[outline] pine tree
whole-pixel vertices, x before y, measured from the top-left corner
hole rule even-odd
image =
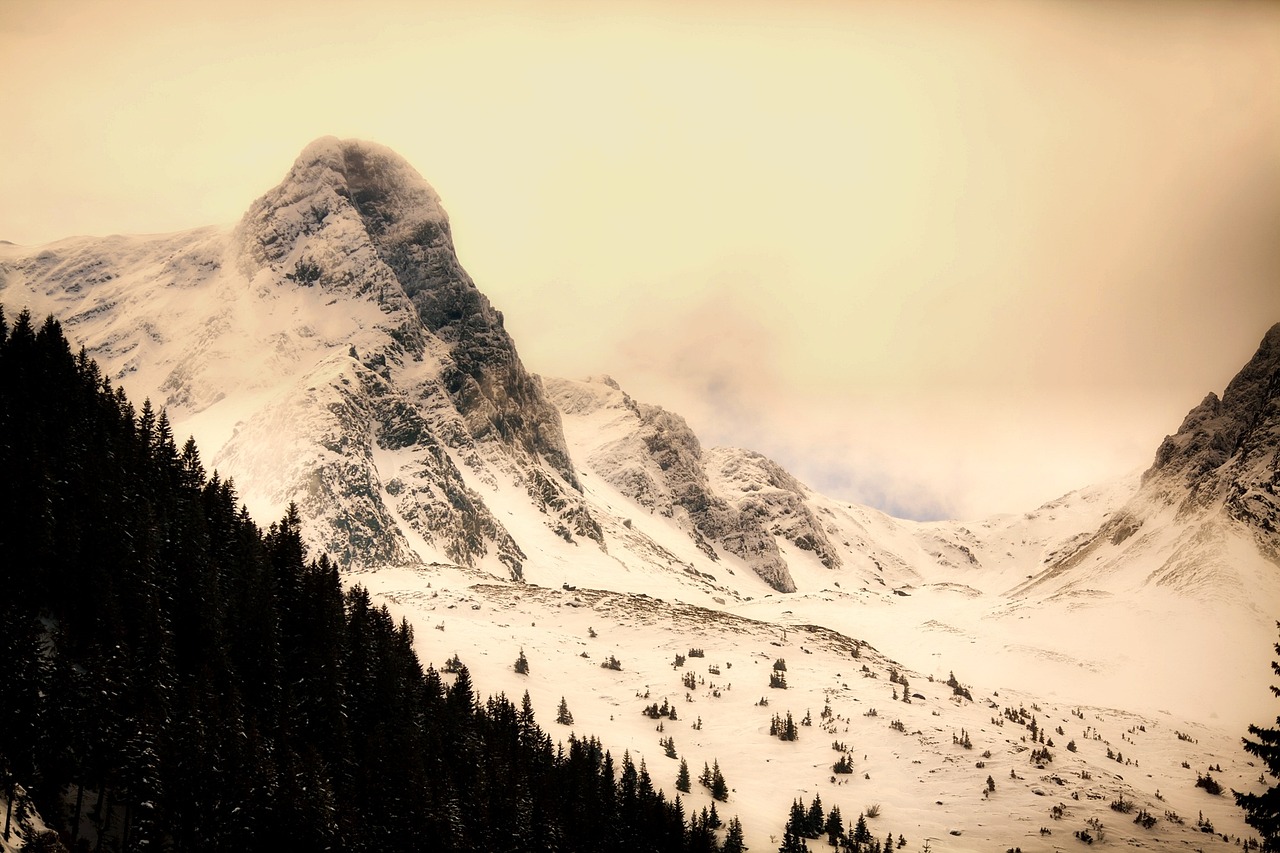
[[[743,853],[747,848],[745,847],[743,831],[739,819],[735,816],[729,822],[725,838],[721,849],[722,853]]]
[[[823,833],[825,813],[819,794],[815,794],[805,818],[803,835],[809,838],[817,838]]]
[[[1280,786],[1271,783],[1261,795],[1233,791],[1236,802],[1246,813],[1246,822],[1260,833],[1262,840],[1262,850],[1267,851],[1280,851]],[[1266,768],[1267,775],[1274,779],[1280,779],[1280,717],[1276,717],[1277,728],[1265,728],[1251,723],[1247,730],[1257,740],[1243,739],[1244,749],[1261,760]],[[1280,676],[1280,662],[1272,661],[1271,666],[1274,673]],[[1271,686],[1270,689],[1275,696],[1280,697],[1280,686]],[[1273,645],[1276,653],[1280,656],[1280,642]]]
[[[719,767],[718,760],[714,762],[711,774],[711,782],[710,787],[712,796],[715,800],[724,801],[728,800],[729,792],[727,784]]]
[[[831,846],[836,846],[840,838],[844,833],[844,828],[841,813],[838,805],[833,805],[826,819],[823,829],[826,833]]]
[[[678,791],[685,793],[689,793],[691,788],[690,776],[687,761],[682,757],[675,786]]]
[[[804,836],[807,823],[807,815],[802,800],[797,798],[793,800],[786,825],[786,829],[797,836]]]
[[[860,813],[853,832],[852,839],[854,842],[864,844],[870,841],[872,837],[866,824],[865,815]]]
[[[518,657],[513,666],[515,672],[519,674],[526,675],[529,673],[529,664],[524,652],[523,648],[521,648]]]
[[[563,725],[573,725],[574,719],[567,705],[566,699],[562,696],[561,700],[559,704],[556,719],[557,723]]]
[[[808,849],[803,837],[792,831],[789,827],[785,830],[782,843],[778,849],[778,853],[807,853]]]

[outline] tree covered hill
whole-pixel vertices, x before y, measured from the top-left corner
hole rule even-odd
[[[593,737],[556,745],[536,724],[527,695],[519,707],[502,695],[480,702],[464,665],[449,675],[422,666],[412,648],[412,628],[373,605],[362,587],[345,590],[328,558],[307,559],[294,510],[264,532],[238,503],[233,483],[206,473],[193,440],[178,448],[166,416],[145,402],[138,411],[82,351],[76,356],[52,316],[37,329],[26,311],[9,324],[0,310],[0,611],[0,776],[5,840],[20,831],[27,798],[68,847],[97,850],[563,850],[718,850],[714,831],[655,788],[646,771],[625,755],[618,765]]]

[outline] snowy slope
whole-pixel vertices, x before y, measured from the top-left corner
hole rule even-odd
[[[1195,788],[1196,774],[1208,772],[1224,786],[1257,791],[1257,769],[1248,764],[1235,734],[1164,712],[1130,712],[1051,698],[975,680],[964,669],[954,672],[973,700],[957,697],[945,683],[952,672],[940,667],[918,670],[902,666],[859,638],[801,622],[760,620],[647,596],[486,582],[449,566],[379,572],[364,579],[377,596],[418,627],[416,643],[421,655],[440,664],[457,654],[477,683],[515,698],[528,691],[539,719],[555,733],[593,733],[618,757],[626,750],[654,776],[654,783],[673,795],[679,760],[667,757],[659,739],[669,737],[695,777],[704,763],[720,765],[732,793],[717,809],[721,816],[739,815],[752,850],[775,850],[793,797],[839,807],[848,822],[876,803],[881,815],[870,822],[877,837],[902,834],[915,851],[928,839],[932,850],[1075,850],[1074,834],[1101,820],[1106,843],[1149,849],[1195,849],[1212,842],[1195,824],[1201,814],[1222,834],[1252,837],[1230,799]],[[791,713],[800,737],[787,743],[769,735],[771,717]],[[1043,731],[1052,760],[1031,760],[1030,719]],[[683,800],[687,811],[711,807],[712,798],[697,782]],[[780,658],[785,664],[786,689],[769,688],[769,675]],[[572,727],[552,723],[562,697],[575,718]],[[666,703],[676,710],[676,719],[648,717],[643,709]],[[852,758],[853,773],[836,775],[832,764],[843,755]],[[1141,808],[1158,818],[1150,830],[1133,822]],[[527,676],[512,667],[522,649],[531,665]],[[1112,810],[1111,802],[1135,804],[1128,814]],[[911,703],[901,701],[902,678],[909,683]],[[610,656],[619,660],[619,671],[600,666]],[[953,742],[967,731],[971,748]],[[997,789],[984,796],[988,775]]]

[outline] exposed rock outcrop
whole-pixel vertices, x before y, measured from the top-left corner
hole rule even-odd
[[[1220,399],[1213,392],[1187,414],[1177,433],[1166,438],[1159,447],[1153,464],[1143,476],[1144,488],[1177,505],[1184,514],[1221,504],[1232,519],[1250,527],[1270,553],[1280,555],[1280,360],[1280,323],[1268,330],[1254,356],[1229,383]]]
[[[603,440],[585,460],[589,468],[645,509],[677,520],[708,558],[719,560],[718,548],[743,560],[761,579],[780,592],[794,592],[796,586],[770,529],[771,520],[751,507],[745,512],[716,492],[709,479],[703,450],[696,435],[683,418],[658,406],[635,401],[607,376],[587,383],[564,380],[547,380],[552,399],[567,412],[585,416],[608,409],[608,427],[601,433]]]

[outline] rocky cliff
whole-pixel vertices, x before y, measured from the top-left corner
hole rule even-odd
[[[1056,590],[1061,593],[1151,585],[1179,590],[1204,598],[1249,600],[1250,591],[1272,587],[1280,564],[1280,327],[1279,323],[1266,333],[1256,353],[1230,382],[1221,397],[1212,392],[1187,414],[1177,432],[1163,439],[1135,494],[1092,534],[1054,556],[1045,569],[1013,591],[1019,595]]]
[[[1251,528],[1267,548],[1280,555],[1280,352],[1280,323],[1268,330],[1254,356],[1229,383],[1221,398],[1212,393],[1188,413],[1177,433],[1164,439],[1143,479],[1144,486],[1177,505],[1186,514],[1221,503],[1232,519]]]

